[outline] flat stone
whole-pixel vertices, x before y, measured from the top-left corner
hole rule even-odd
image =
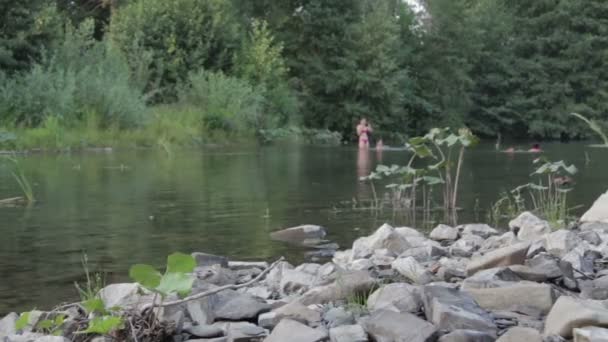
[[[457,240],[459,236],[459,232],[458,229],[452,227],[444,224],[440,224],[432,230],[429,236],[432,240],[438,241],[451,240],[449,241]]]
[[[552,232],[552,230],[549,223],[545,220],[539,218],[533,214],[529,212],[524,212],[516,218],[510,221],[509,224],[510,229],[517,233],[517,237],[521,240],[528,241],[533,241],[542,238],[546,235]]]
[[[542,253],[526,261],[527,265],[531,268],[533,272],[541,273],[545,275],[547,279],[554,279],[562,276],[562,272],[559,265],[559,260],[552,256],[546,253]]]
[[[368,340],[367,334],[364,330],[360,325],[341,325],[343,326],[334,327],[329,330],[329,336],[331,342],[367,342]]]
[[[486,333],[481,332],[472,330],[465,330],[459,329],[461,330],[456,330],[444,335],[439,338],[438,342],[495,342],[495,337]]]
[[[593,222],[608,223],[608,191],[599,197],[594,203],[588,211],[584,213],[582,217],[580,218],[580,222],[586,223],[587,222]]]
[[[422,306],[421,288],[420,287],[404,283],[394,283],[392,284],[384,285],[370,295],[367,301],[367,307],[371,312],[379,310],[386,310],[400,313],[405,312],[414,313],[419,311]]]
[[[266,336],[266,330],[251,323],[247,322],[217,322],[212,325],[221,329],[223,333],[227,338],[231,342],[243,342],[258,341],[262,338]]]
[[[525,242],[501,248],[490,252],[480,257],[472,259],[467,268],[467,274],[472,275],[481,270],[501,266],[507,266],[519,264],[524,264],[530,243],[528,242]]]
[[[406,278],[413,282],[417,284],[423,285],[433,281],[433,275],[424,268],[415,258],[411,257],[404,258],[399,258],[394,261],[391,265],[391,267]]]
[[[573,330],[574,342],[608,342],[608,329],[595,327],[586,327],[584,328],[576,328]]]
[[[352,253],[352,260],[367,258],[374,254],[374,250],[381,249],[387,249],[396,255],[400,254],[412,246],[407,241],[405,237],[396,232],[394,228],[387,224],[384,224],[370,236],[358,238],[353,244]]]
[[[506,283],[523,281],[523,279],[508,267],[498,267],[489,269],[482,270],[465,279],[462,284],[462,289],[471,289],[490,288],[499,287]]]
[[[224,333],[222,329],[216,326],[208,325],[188,325],[184,327],[184,331],[188,332],[190,334],[198,337],[205,338],[221,337]]]
[[[327,285],[315,287],[303,294],[298,300],[302,305],[322,304],[346,299],[358,293],[369,293],[370,289],[376,286],[377,282],[368,272],[362,271],[348,271],[336,276],[336,280]]]
[[[433,340],[437,333],[437,330],[433,324],[423,320],[412,314],[406,313],[397,313],[392,311],[382,310],[373,312],[368,318],[363,320],[362,325],[366,332],[371,336],[374,341],[383,342],[428,342]]]
[[[314,329],[293,320],[287,319],[283,319],[275,328],[265,341],[266,342],[320,342],[327,339],[328,335],[319,330]]]
[[[303,225],[295,227],[289,228],[273,232],[270,235],[273,240],[291,243],[301,245],[308,245],[319,244],[323,239],[326,235],[326,231],[323,227],[316,225]]]
[[[579,244],[581,240],[576,234],[571,231],[562,229],[549,234],[545,237],[546,245],[546,250],[551,254],[560,258],[564,256],[573,249]]]
[[[507,310],[516,311],[524,307],[528,307],[546,314],[551,310],[555,300],[555,296],[551,286],[532,282],[523,281],[521,282],[516,282],[500,287],[476,289],[470,288],[466,290],[482,308],[489,310]]]
[[[543,342],[543,339],[540,333],[536,330],[531,328],[516,327],[511,328],[495,342]]]
[[[11,335],[16,334],[15,324],[19,318],[19,314],[12,312],[14,313],[10,313],[4,317],[0,320],[0,341],[5,337]]]
[[[474,235],[482,237],[484,239],[486,239],[493,235],[497,235],[498,231],[486,224],[467,224],[456,227],[461,229],[462,235]]]
[[[544,336],[558,335],[565,338],[571,338],[573,333],[573,329],[589,326],[608,327],[608,309],[603,301],[589,300],[583,300],[565,296],[561,296],[556,302],[546,318]]]
[[[448,332],[461,329],[481,331],[496,337],[497,328],[493,322],[492,318],[485,310],[481,308],[469,294],[458,290],[439,286],[425,286],[423,292],[423,298],[425,313],[428,320],[435,325],[438,329],[448,331]]]
[[[532,281],[537,282],[544,282],[548,279],[547,274],[538,270],[532,268],[528,266],[522,265],[512,265],[507,267],[519,277],[524,280]]]
[[[226,320],[233,321],[250,320],[257,319],[258,314],[265,312],[270,311],[271,307],[267,304],[258,300],[250,295],[245,294],[241,294],[235,291],[232,291],[233,296],[228,300],[218,306],[214,311],[215,320]]]
[[[196,262],[198,267],[204,267],[216,265],[226,268],[229,266],[228,258],[211,254],[199,252],[195,252],[191,254],[194,258]]]

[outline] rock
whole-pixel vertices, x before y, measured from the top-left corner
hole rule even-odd
[[[258,314],[265,312],[270,311],[271,307],[267,304],[258,300],[253,297],[246,294],[241,294],[235,291],[230,291],[228,295],[232,295],[230,298],[218,306],[214,311],[215,320],[222,320],[235,321],[250,320],[257,319]],[[221,291],[225,293],[229,291]]]
[[[501,248],[490,252],[480,257],[472,259],[467,268],[467,274],[472,275],[481,270],[501,266],[507,266],[519,264],[523,264],[526,260],[526,256],[530,243],[528,242],[525,242]]]
[[[383,342],[429,342],[433,341],[437,333],[437,329],[430,323],[423,320],[412,314],[406,313],[400,313],[384,310],[372,312],[371,316],[362,321],[363,328],[371,336],[374,341]]]
[[[586,242],[581,242],[580,244],[571,250],[566,254],[562,257],[561,262],[566,262],[570,264],[576,270],[588,275],[592,275],[594,272],[594,263],[596,259],[601,259],[602,255],[598,252],[592,250],[590,245]],[[581,276],[578,272],[574,276],[579,277]]]
[[[384,285],[370,295],[367,301],[367,307],[370,312],[381,310],[386,310],[401,313],[405,312],[414,313],[418,312],[422,306],[421,288],[420,287],[404,283],[394,283],[392,284]]]
[[[121,283],[117,284],[112,284],[105,287],[100,291],[99,295],[105,306],[106,310],[110,310],[112,308],[119,308],[126,311],[131,310],[139,310],[146,304],[152,303],[154,295],[143,289],[136,283]]]
[[[278,308],[272,311],[272,312],[276,314],[276,320],[275,325],[285,318],[297,321],[301,323],[309,325],[318,324],[321,320],[321,314],[317,311],[311,309],[296,301],[294,301]]]
[[[531,268],[533,272],[541,273],[545,275],[547,279],[554,279],[563,275],[559,266],[559,261],[554,257],[546,253],[542,253],[530,259],[528,259],[526,263]]]
[[[476,303],[472,297],[468,294],[458,290],[439,286],[425,286],[423,292],[423,300],[426,317],[432,323],[440,330],[451,331],[462,329],[473,330],[483,332],[495,336],[497,328],[493,322],[491,316]]]
[[[524,280],[532,281],[537,282],[544,282],[548,279],[547,275],[543,272],[524,265],[512,265],[507,267],[513,272],[520,278]]]
[[[481,332],[472,330],[467,330],[459,329],[445,335],[439,338],[438,342],[495,342],[495,337],[486,333]]]
[[[243,290],[242,292],[261,299],[265,300],[269,299],[272,295],[272,293],[267,287],[263,286],[251,286],[253,287],[248,287]]]
[[[287,296],[293,294],[301,294],[309,290],[309,289],[313,284],[315,280],[315,276],[308,273],[290,269],[285,269],[282,273],[282,277],[280,281],[280,291],[283,296]]]
[[[595,327],[587,327],[583,328],[576,328],[573,330],[574,342],[608,342],[608,329],[601,328]]]
[[[489,310],[501,310],[518,311],[522,308],[531,308],[544,314],[548,313],[553,305],[555,298],[552,288],[548,285],[525,281],[520,282],[506,283],[500,287],[474,289],[474,288],[465,289],[482,308]]]
[[[267,274],[264,280],[264,284],[268,287],[270,291],[275,292],[280,292],[281,286],[281,282],[283,275],[283,273],[294,268],[290,263],[286,262],[281,262]]]
[[[41,336],[32,341],[37,342],[70,342],[70,340],[65,337],[61,336]]]
[[[19,315],[13,312],[14,313],[10,313],[0,320],[0,340],[1,342],[4,337],[11,335],[16,334],[15,324],[19,318]]]
[[[591,281],[588,287],[584,287],[582,293],[586,298],[598,300],[608,300],[608,276],[603,277],[597,278]]]
[[[196,252],[191,254],[196,261],[198,267],[204,267],[216,265],[219,265],[220,267],[227,268],[229,267],[229,262],[226,257],[220,256],[204,253]]]
[[[582,300],[567,296],[561,296],[556,302],[546,318],[544,336],[558,335],[567,338],[572,338],[573,328],[580,328],[588,326],[608,327],[608,309],[602,301],[588,300]]]
[[[357,259],[359,260],[355,260],[349,265],[348,269],[358,271],[366,271],[371,269],[375,266],[373,262],[369,259]]]
[[[262,327],[266,329],[271,329],[275,327],[280,321],[277,316],[278,316],[276,312],[269,312],[263,313],[258,316],[258,326]]]
[[[521,341],[530,342],[543,342],[542,336],[540,334],[537,330],[530,328],[516,327],[511,328],[496,341],[499,342],[523,342]]]
[[[524,212],[516,218],[510,221],[509,224],[510,229],[517,233],[517,237],[521,240],[527,241],[531,241],[539,239],[552,232],[549,222],[541,219],[529,212]]]
[[[511,245],[519,241],[513,232],[507,232],[502,235],[498,236],[491,236],[484,241],[481,245],[479,249],[480,252],[485,253],[500,248]]]
[[[546,240],[544,239],[537,239],[539,240],[532,241],[529,249],[527,254],[527,258],[531,258],[539,254],[547,251],[546,248]]]
[[[586,223],[591,222],[608,223],[608,191],[599,197],[594,203],[588,211],[584,213],[582,217],[580,218],[580,222]]]
[[[2,341],[3,342],[32,342],[36,341],[36,339],[44,337],[44,335],[37,333],[25,332],[27,333],[19,334],[14,334],[6,336]]]
[[[481,246],[485,241],[482,237],[475,235],[464,235],[458,240],[449,247],[449,251],[451,255],[459,257],[470,257],[475,251],[479,250]]]
[[[449,241],[456,240],[457,240],[459,235],[458,230],[458,229],[442,224],[440,224],[432,230],[429,236],[432,240],[438,241],[451,240]]]
[[[367,335],[363,328],[359,325],[341,325],[343,326],[334,327],[329,330],[329,336],[331,342],[367,342],[368,340]]]
[[[229,261],[227,267],[232,270],[238,271],[239,270],[260,269],[265,269],[269,267],[269,266],[268,262],[259,262],[237,261]]]
[[[316,276],[318,272],[321,267],[321,265],[316,263],[305,263],[296,267],[295,270],[301,272],[307,273],[311,275],[315,275]]]
[[[315,225],[303,225],[295,227],[289,228],[283,230],[272,232],[270,235],[273,240],[297,244],[302,245],[313,245],[318,244],[324,240],[322,239],[326,236],[326,232],[323,227]]]
[[[412,257],[408,257],[406,258],[399,258],[394,261],[391,265],[392,268],[408,279],[417,284],[423,285],[433,281],[433,275],[429,272],[419,263]]]
[[[415,258],[419,262],[425,262],[447,255],[447,251],[445,248],[434,246],[428,245],[430,246],[424,246],[414,247],[407,250],[398,256],[402,258],[411,257]]]
[[[259,327],[254,324],[247,322],[218,322],[213,324],[213,326],[221,329],[229,342],[243,342],[258,341],[262,338],[266,336],[266,332],[263,328]]]
[[[581,240],[576,234],[571,231],[561,229],[550,234],[545,237],[546,245],[546,250],[551,254],[560,258],[564,256],[579,244]]]
[[[355,320],[353,313],[348,311],[341,307],[330,308],[323,316],[323,319],[328,327],[338,327],[338,326],[354,324]]]
[[[509,268],[505,267],[498,267],[479,271],[472,276],[465,279],[462,284],[462,289],[471,289],[490,288],[499,287],[507,283],[522,281],[522,278]]]
[[[346,269],[350,264],[350,263],[353,259],[353,251],[349,249],[350,250],[340,251],[336,251],[333,256],[332,259],[333,264],[337,265],[342,268]]]
[[[457,227],[461,230],[462,235],[475,235],[480,237],[486,239],[493,235],[497,235],[498,231],[486,224],[468,224]]]
[[[323,341],[328,337],[327,334],[315,329],[309,327],[298,322],[288,319],[283,319],[275,328],[265,341],[266,342],[319,342]]]
[[[602,243],[602,239],[598,233],[594,231],[583,231],[578,234],[578,235],[582,240],[587,242],[592,245],[596,246],[601,244]]]
[[[397,227],[396,229],[395,227],[395,232],[404,237],[424,237],[424,236],[421,232],[416,229],[408,227]]]
[[[403,236],[396,232],[394,228],[387,224],[384,224],[370,236],[358,238],[353,244],[352,253],[352,260],[367,258],[374,254],[374,250],[385,248],[396,255],[400,254],[411,247],[411,246]]]
[[[183,330],[194,336],[203,338],[207,338],[220,337],[224,335],[224,331],[220,328],[216,326],[210,325],[186,325]]]
[[[199,267],[195,268],[194,273],[197,279],[196,281],[200,281],[211,284],[219,286],[232,285],[237,283],[237,275],[232,271],[228,269],[223,268],[219,265],[214,265],[210,266]]]
[[[357,293],[369,293],[370,289],[374,287],[377,283],[375,279],[370,276],[368,272],[362,271],[349,271],[338,275],[335,281],[330,284],[313,288],[308,291],[297,300],[304,305],[317,304],[322,304],[346,299]]]

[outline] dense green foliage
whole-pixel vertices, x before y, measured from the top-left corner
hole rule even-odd
[[[170,121],[196,123],[197,134],[187,129],[182,135],[209,135],[208,129],[271,136],[270,130],[293,131],[289,127],[300,126],[341,132],[346,140],[355,139],[354,125],[365,116],[375,125],[377,136],[387,137],[395,133],[417,135],[435,126],[468,127],[478,135],[564,139],[590,137],[587,125],[569,114],[575,111],[600,124],[608,118],[607,69],[604,64],[608,53],[608,3],[601,0],[426,0],[424,15],[415,14],[403,0],[298,0],[245,2],[238,0],[121,0],[42,0],[19,2],[0,0],[0,124],[8,128],[48,126],[47,118],[55,118],[59,125],[75,126],[91,119],[101,129],[128,129],[150,125],[164,128]],[[176,107],[163,114],[149,106]],[[179,134],[176,130],[163,134],[174,141]],[[186,117],[169,117],[185,110]]]

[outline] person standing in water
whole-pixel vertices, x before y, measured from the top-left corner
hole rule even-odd
[[[362,118],[356,128],[357,133],[358,137],[359,148],[362,149],[366,149],[370,147],[371,133],[373,132],[373,128],[371,126],[367,121],[366,118]]]

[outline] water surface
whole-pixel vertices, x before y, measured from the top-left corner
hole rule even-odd
[[[269,232],[281,228],[307,223],[323,225],[329,230],[328,238],[347,248],[356,237],[367,234],[386,221],[395,225],[410,224],[405,218],[388,210],[378,213],[362,209],[372,197],[369,185],[358,181],[358,177],[367,173],[379,162],[404,164],[409,156],[403,151],[390,151],[361,153],[352,148],[324,148],[275,146],[242,150],[175,151],[171,157],[158,151],[140,150],[110,153],[59,155],[33,155],[20,158],[24,172],[33,181],[37,202],[33,207],[0,208],[0,314],[11,310],[46,309],[60,302],[78,299],[73,283],[84,279],[81,263],[83,253],[87,254],[93,270],[107,273],[106,282],[125,281],[129,266],[136,263],[147,263],[162,266],[167,255],[175,251],[204,251],[242,260],[272,259],[284,255],[296,263],[302,260],[304,250],[269,240]],[[485,211],[499,196],[500,192],[528,182],[535,156],[527,154],[509,155],[495,152],[492,145],[482,145],[467,154],[463,172],[459,205],[464,209],[459,215],[460,222],[485,221]],[[570,204],[588,206],[601,193],[608,189],[608,150],[587,148],[583,143],[546,145],[547,155],[556,160],[564,159],[580,167]],[[4,163],[0,168],[0,198],[15,197],[20,192]]]

